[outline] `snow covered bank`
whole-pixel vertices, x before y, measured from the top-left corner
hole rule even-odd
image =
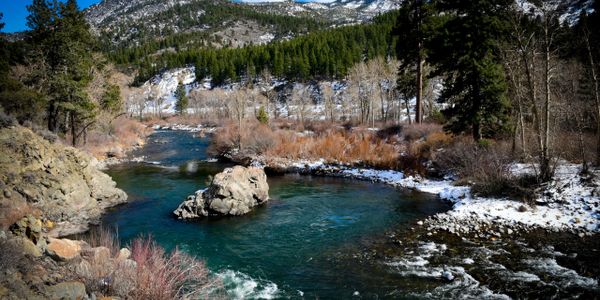
[[[193,126],[195,125],[178,124],[174,124],[160,125],[156,124],[151,127],[155,130],[166,130],[183,131],[196,132],[211,133],[215,131],[217,129],[214,127],[207,127],[200,124]]]
[[[452,180],[432,180],[414,176],[408,176],[399,171],[358,168],[328,164],[322,161],[305,161],[264,163],[254,162],[255,165],[265,165],[275,169],[322,175],[344,177],[383,183],[397,187],[406,188],[437,195],[453,205],[452,210],[429,218],[423,223],[430,231],[441,230],[448,231],[454,234],[470,234],[481,235],[482,238],[497,237],[517,231],[525,231],[539,228],[557,232],[566,231],[578,234],[582,236],[600,232],[600,170],[593,170],[594,177],[586,178],[579,175],[581,166],[564,162],[557,170],[554,180],[546,184],[535,197],[537,205],[530,206],[521,201],[510,199],[499,199],[479,197],[471,194],[471,188],[467,186],[454,186]],[[525,165],[515,164],[512,172],[519,173],[532,171]]]

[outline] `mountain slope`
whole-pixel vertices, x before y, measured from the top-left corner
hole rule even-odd
[[[176,37],[180,41],[160,48],[190,43],[216,47],[227,46],[239,47],[254,43],[265,43],[275,40],[286,39],[325,27],[364,22],[379,14],[399,7],[401,0],[340,0],[328,2],[314,2],[302,3],[290,1],[264,2],[253,1],[238,3],[226,0],[211,1],[207,0],[105,0],[86,9],[86,17],[95,33],[100,36],[107,45],[121,47],[139,46],[149,42]]]

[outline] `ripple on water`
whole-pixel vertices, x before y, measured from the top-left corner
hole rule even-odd
[[[229,297],[233,299],[273,299],[281,295],[277,284],[267,280],[253,278],[246,274],[241,272],[227,269],[217,273],[217,277],[221,279]]]

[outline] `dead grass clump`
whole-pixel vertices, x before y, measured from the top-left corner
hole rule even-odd
[[[150,237],[141,237],[134,240],[130,245],[130,258],[120,256],[118,237],[110,231],[105,229],[100,229],[86,238],[92,248],[86,250],[85,259],[76,268],[77,275],[82,279],[86,286],[86,290],[99,296],[116,296],[126,299],[188,299],[207,298],[222,292],[220,281],[210,275],[204,263],[176,249],[171,252],[167,252]]]
[[[211,293],[220,288],[218,280],[213,279],[209,276],[207,268],[203,263],[184,253],[176,249],[172,252],[168,253],[161,247],[156,244],[150,237],[135,239],[131,245],[132,259],[136,263],[135,272],[135,287],[129,296],[133,299],[188,299],[207,298]]]

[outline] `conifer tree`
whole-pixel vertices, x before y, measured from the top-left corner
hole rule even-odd
[[[179,115],[184,115],[188,106],[189,102],[188,97],[187,97],[185,88],[182,82],[180,81],[177,88],[175,92],[176,102],[175,109]]]
[[[259,109],[257,116],[257,120],[262,124],[268,124],[269,122],[269,117],[263,105]]]
[[[437,19],[440,23],[437,34],[430,44],[430,59],[437,68],[437,72],[446,75],[445,87],[442,93],[441,100],[449,104],[449,108],[444,111],[449,121],[447,129],[456,133],[470,131],[475,140],[479,140],[484,136],[491,136],[495,134],[506,125],[508,115],[508,102],[506,96],[506,86],[504,72],[498,56],[499,44],[504,38],[506,27],[506,12],[513,0],[438,0],[437,7],[442,13]]]
[[[426,50],[425,46],[428,27],[433,13],[433,5],[427,0],[409,0],[404,2],[399,12],[393,34],[398,37],[398,42],[396,45],[398,58],[402,63],[400,67],[405,70],[415,70],[414,81],[414,88],[416,100],[416,110],[415,123],[422,123],[423,117],[423,76],[424,78],[423,66],[426,56]]]

